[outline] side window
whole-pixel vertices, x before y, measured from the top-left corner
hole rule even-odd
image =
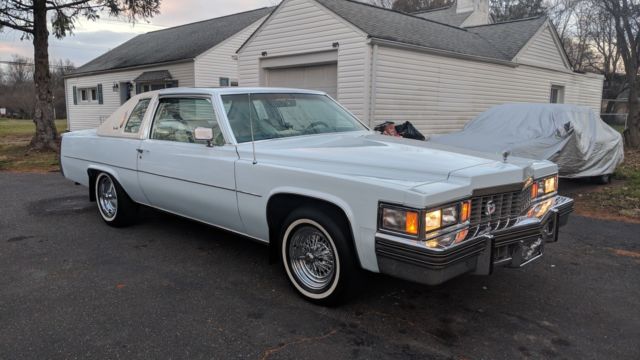
[[[129,133],[138,133],[143,119],[151,99],[141,99],[136,105],[131,113],[127,122],[124,129],[124,132]]]
[[[150,139],[190,143],[205,143],[194,139],[194,129],[200,127],[204,127],[213,129],[215,145],[224,145],[224,139],[219,127],[212,103],[209,98],[161,98],[155,114]]]
[[[565,87],[563,86],[554,85],[551,87],[550,102],[551,103],[556,104],[560,104],[564,103],[564,97]]]

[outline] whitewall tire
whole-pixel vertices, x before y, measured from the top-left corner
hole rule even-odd
[[[337,221],[334,216],[327,215],[317,209],[303,208],[292,212],[286,221],[282,229],[279,249],[284,271],[290,283],[297,292],[308,301],[322,305],[335,305],[344,300],[353,288],[354,279],[359,271],[351,246],[349,231]]]
[[[136,204],[131,200],[124,190],[111,174],[101,172],[96,175],[94,187],[94,193],[99,213],[104,222],[111,226],[119,227],[128,225],[134,221],[137,208]]]

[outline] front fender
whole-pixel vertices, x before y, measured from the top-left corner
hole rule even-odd
[[[322,192],[296,187],[287,186],[283,187],[278,187],[271,190],[267,197],[267,204],[273,196],[284,194],[304,196],[331,203],[340,208],[346,215],[351,227],[352,232],[356,237],[356,220],[352,209],[344,200],[334,195]],[[265,216],[267,215],[265,207]]]
[[[347,218],[353,238],[353,245],[357,255],[357,260],[362,268],[372,271],[377,272],[378,268],[377,262],[375,258],[374,241],[367,241],[367,239],[373,239],[375,234],[375,230],[364,227],[357,219],[354,209],[342,198],[333,194],[320,191],[309,190],[305,188],[289,186],[273,188],[268,194],[266,204],[275,196],[280,195],[294,195],[301,196],[332,204],[341,209]],[[267,216],[266,211],[265,205],[265,217]]]

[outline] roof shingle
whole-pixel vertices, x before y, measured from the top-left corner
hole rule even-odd
[[[455,5],[450,5],[443,8],[433,10],[417,12],[413,13],[413,15],[441,23],[454,26],[460,27],[464,22],[473,12],[457,13]]]
[[[274,8],[262,8],[254,10],[212,19],[170,28],[139,35],[121,45],[78,68],[73,74],[79,74],[97,72],[161,63],[173,62],[192,59],[234,35],[255,22],[269,14]]]
[[[511,61],[515,55],[514,49],[518,49],[525,45],[535,33],[532,29],[537,30],[545,19],[530,19],[522,21],[517,24],[495,24],[472,28],[461,28],[393,10],[378,7],[350,0],[315,0],[342,18],[343,18],[373,38],[393,41],[401,43],[466,55],[504,61]]]
[[[472,27],[468,27],[467,30],[477,34],[482,37],[505,54],[512,60],[518,53],[535,35],[541,27],[548,19],[544,16],[538,17],[493,24]]]

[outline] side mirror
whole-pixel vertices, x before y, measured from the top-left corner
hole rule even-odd
[[[194,131],[194,136],[195,140],[204,141],[206,141],[208,147],[213,147],[213,143],[212,142],[214,137],[213,130],[214,129],[202,127],[197,127]]]

